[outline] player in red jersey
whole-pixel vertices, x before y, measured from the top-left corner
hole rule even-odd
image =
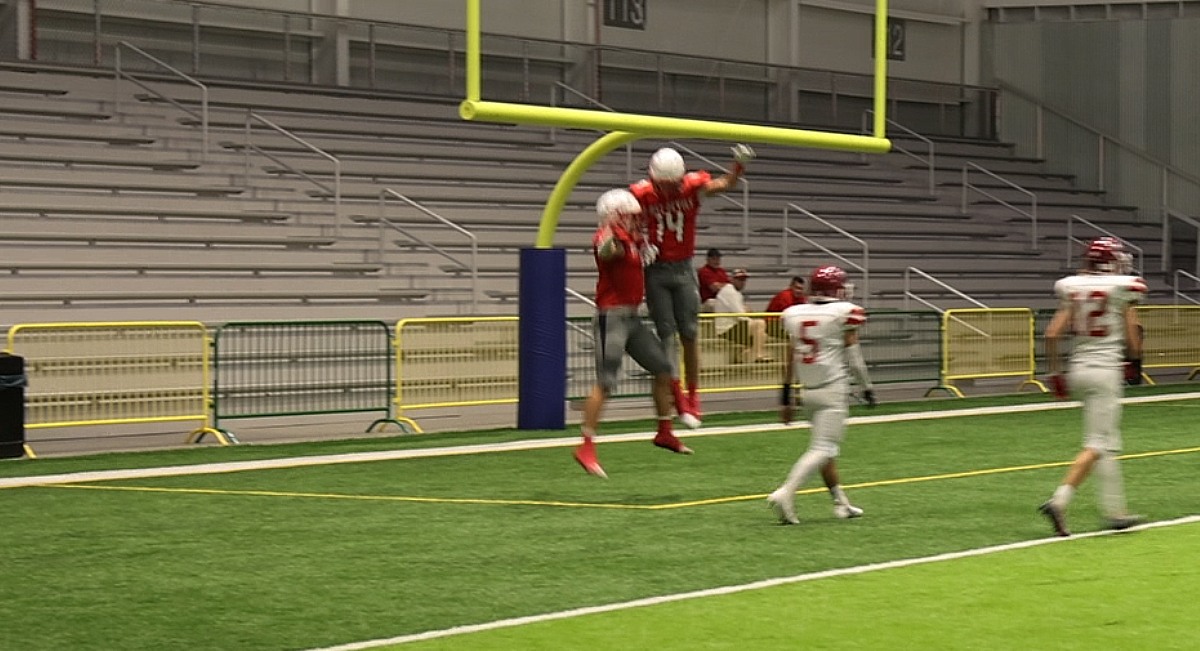
[[[638,201],[626,189],[607,191],[596,203],[601,223],[593,238],[593,251],[599,274],[596,292],[597,313],[594,322],[597,381],[585,403],[582,430],[583,442],[574,450],[574,458],[590,474],[607,477],[597,458],[594,439],[603,406],[617,383],[623,358],[626,351],[640,365],[654,376],[653,396],[658,418],[658,429],[653,444],[683,455],[692,453],[672,432],[670,367],[661,343],[650,329],[644,325],[638,311],[644,296],[643,253],[646,246],[639,216],[641,211]]]
[[[735,163],[729,172],[715,179],[706,170],[687,172],[682,156],[675,149],[665,148],[655,151],[650,160],[648,178],[632,184],[630,189],[641,205],[649,242],[649,263],[645,270],[646,300],[649,312],[672,368],[672,388],[682,422],[692,427],[699,427],[700,404],[698,396],[699,362],[696,342],[700,304],[697,276],[693,264],[698,211],[703,198],[725,192],[735,186],[743,174],[745,164],[755,157],[751,147],[740,144],[733,147]],[[676,334],[682,342],[687,392],[685,396],[679,381]]]

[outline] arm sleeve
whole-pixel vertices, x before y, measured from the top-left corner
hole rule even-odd
[[[845,349],[848,365],[851,372],[859,386],[865,389],[872,389],[873,386],[870,380],[865,362],[859,344],[855,344]]]

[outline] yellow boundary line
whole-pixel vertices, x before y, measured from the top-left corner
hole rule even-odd
[[[457,504],[507,506],[531,506],[625,510],[656,511],[734,503],[764,499],[766,494],[743,495],[710,499],[649,505],[510,499],[460,498],[406,496],[364,495],[256,490],[241,490],[76,484],[53,484],[44,487],[92,490],[211,495],[222,496],[282,497],[360,501],[376,501],[437,504]],[[976,477],[1070,466],[1071,461],[1061,461],[883,480],[845,485],[846,489],[861,489]],[[1120,460],[1132,460],[1200,452],[1200,446],[1121,455]],[[825,488],[811,488],[798,491],[798,496],[823,493]]]

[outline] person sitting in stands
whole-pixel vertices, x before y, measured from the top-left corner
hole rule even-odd
[[[763,318],[739,317],[716,317],[715,329],[716,333],[725,339],[741,346],[740,362],[769,362],[773,360],[766,355],[766,324]],[[749,275],[745,269],[736,269],[732,274],[730,283],[721,287],[716,296],[713,311],[717,313],[742,314],[747,313],[743,292]]]

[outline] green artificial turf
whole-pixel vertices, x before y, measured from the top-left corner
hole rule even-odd
[[[777,526],[762,498],[777,485],[807,443],[807,431],[794,429],[691,438],[695,456],[676,456],[641,441],[598,446],[610,480],[588,477],[570,460],[570,447],[0,490],[0,545],[5,557],[0,599],[12,625],[0,628],[0,649],[296,649],[407,635],[432,630],[1046,537],[1050,529],[1034,509],[1055,488],[1081,441],[1079,409],[855,425],[850,428],[839,464],[848,493],[867,515],[851,522],[833,519],[827,495],[817,490],[797,498],[801,526]],[[950,609],[946,617],[915,618],[880,604],[916,605],[927,596],[915,587],[988,572],[974,567],[1012,558],[1117,545],[1105,538],[909,570],[933,576],[891,586],[872,576],[829,580],[785,589],[811,592],[786,608],[808,628],[783,628],[769,635],[795,646],[797,630],[815,643],[835,645],[836,618],[870,605],[860,619],[880,624],[880,637],[862,637],[862,649],[891,638],[893,648],[968,648],[953,588],[929,594],[928,610]],[[1163,453],[1122,462],[1131,506],[1156,520],[1200,513],[1195,401],[1129,405],[1125,418],[1126,453]],[[659,648],[663,639],[694,631],[706,643],[663,648],[774,648],[766,641],[735,647],[715,631],[730,595],[714,606],[678,604],[669,608],[696,608],[684,621],[661,616],[663,631],[639,620],[655,609],[628,611],[633,623],[595,624],[613,646],[581,645],[571,628],[496,647],[523,630],[482,634],[479,648]],[[512,431],[372,441],[56,459],[57,471],[229,460],[509,439]],[[1064,618],[1015,599],[998,578],[973,598],[998,635],[977,648],[1001,648],[1006,629],[1051,630]],[[1021,573],[1051,580],[1060,569],[1080,592],[1101,600],[1112,596],[1089,582],[1087,571],[1060,560]],[[1100,527],[1092,483],[1080,491],[1069,515],[1075,531]],[[1129,630],[1160,628],[1149,595],[1130,602]],[[1146,573],[1162,591],[1187,592],[1195,574]],[[1113,573],[1117,593],[1148,590],[1134,569]],[[767,592],[742,594],[751,606],[729,605],[731,622],[743,621],[739,608],[762,609]],[[775,613],[729,625],[736,631],[769,630]],[[478,648],[466,638],[449,638],[429,648]],[[1185,558],[1195,538],[1184,540],[1164,558]],[[907,405],[883,405],[873,413],[920,411]],[[750,414],[729,422],[766,422],[770,415]],[[1128,538],[1149,541],[1166,534],[1144,531]],[[1038,644],[1031,640],[1020,648],[1086,648]],[[557,631],[556,624],[538,624],[529,630]],[[29,469],[42,460],[4,466]]]

